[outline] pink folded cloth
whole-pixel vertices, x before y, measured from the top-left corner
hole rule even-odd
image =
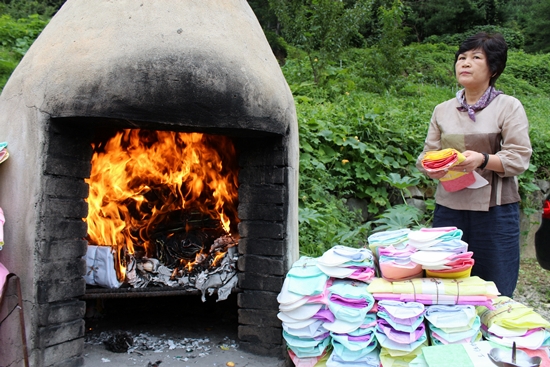
[[[377,327],[381,331],[391,340],[397,343],[406,344],[410,344],[418,340],[421,336],[425,334],[425,326],[423,322],[412,332],[406,332],[397,330],[392,327],[387,321],[383,319],[379,319]]]

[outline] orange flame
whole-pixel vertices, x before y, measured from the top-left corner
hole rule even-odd
[[[146,249],[146,256],[152,256],[154,249],[149,237],[155,227],[167,220],[172,212],[187,210],[197,211],[219,221],[227,234],[237,225],[237,179],[236,152],[231,140],[226,137],[203,134],[128,129],[118,133],[106,143],[95,144],[90,178],[86,180],[90,187],[88,200],[89,212],[87,218],[89,241],[94,244],[114,247],[118,256],[122,253],[134,254],[134,244],[139,244]],[[125,279],[124,261],[119,259],[118,279]]]

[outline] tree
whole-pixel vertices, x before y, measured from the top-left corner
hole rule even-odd
[[[367,22],[372,0],[269,0],[269,4],[274,11],[282,26],[281,31],[286,40],[307,53],[314,77],[315,84],[321,81],[320,73],[327,64],[337,59],[338,55],[348,47],[354,37],[361,37],[359,30],[361,26]]]
[[[538,1],[535,1],[526,8],[522,13],[525,18],[521,19],[524,26],[525,40],[525,51],[534,53],[539,52],[546,53],[550,52],[550,0],[542,0]]]

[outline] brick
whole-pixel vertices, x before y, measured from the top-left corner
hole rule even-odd
[[[52,260],[72,260],[86,255],[88,243],[86,240],[80,239],[70,239],[66,240],[53,240],[49,241],[43,240],[40,243],[39,254],[41,259],[45,261]]]
[[[85,316],[86,308],[86,302],[78,300],[71,300],[67,301],[63,301],[54,303],[50,303],[38,305],[39,308],[38,317],[39,326],[45,326],[53,324],[59,324],[81,319]]]
[[[44,184],[44,192],[46,195],[58,198],[88,198],[89,188],[88,184],[84,182],[84,180],[74,178],[60,177],[46,176]]]
[[[245,184],[239,185],[238,195],[239,193],[239,203],[269,204],[284,204],[285,200],[286,194],[284,186],[272,185],[253,186]]]
[[[40,225],[44,231],[44,240],[53,240],[76,239],[87,237],[87,223],[82,220],[76,219],[67,219],[59,217],[43,217]]]
[[[239,241],[238,249],[240,254],[260,255],[277,256],[284,256],[285,252],[285,243],[283,240],[269,239],[242,238],[241,238]]]
[[[274,365],[268,367],[295,367],[294,363],[289,359],[285,361],[285,353],[288,357],[288,353],[286,352],[286,348],[281,345],[275,344],[249,342],[239,341],[239,349],[257,355],[263,355],[261,356],[280,358],[280,360]]]
[[[263,274],[249,272],[239,273],[239,281],[238,285],[239,289],[246,290],[263,290],[267,291],[280,292],[282,287],[283,279],[282,277],[266,276]]]
[[[238,294],[237,301],[238,306],[242,308],[258,309],[269,310],[277,310],[279,306],[277,299],[278,293],[274,292],[256,291],[248,291],[246,290]]]
[[[282,222],[285,217],[284,212],[284,208],[283,204],[274,204],[240,203],[238,207],[238,215],[241,220],[249,220],[272,221],[278,221]]]
[[[53,198],[49,198],[44,206],[44,211],[43,215],[47,217],[54,216],[54,217],[73,218],[86,218],[88,214],[88,203],[81,198],[63,199]]]
[[[86,272],[86,261],[82,258],[76,258],[71,261],[66,261],[66,259],[59,261],[42,262],[40,272],[40,278],[50,280],[61,280],[66,279],[77,278],[83,276]]]
[[[56,367],[61,366],[66,367],[81,366],[78,364],[70,364],[73,363],[78,363],[82,356],[84,349],[84,338],[80,338],[64,343],[55,345],[42,350],[42,354],[43,366],[52,367]]]
[[[283,340],[282,335],[282,328],[266,327],[261,327],[249,325],[238,325],[238,336],[241,341],[245,341],[258,343],[273,344],[282,344]]]
[[[244,182],[251,185],[260,184],[262,185],[267,184],[285,184],[285,169],[277,167],[269,166],[265,166],[263,167],[250,167],[242,168],[239,172],[239,182]]]
[[[90,176],[91,168],[91,161],[83,161],[69,157],[65,158],[57,158],[50,155],[46,160],[44,169],[44,173],[48,175],[62,176],[67,177],[87,178]]]
[[[280,239],[284,238],[284,233],[285,235],[283,224],[279,223],[268,222],[246,221],[241,221],[238,225],[239,235],[240,233],[241,238],[263,238]]]
[[[47,303],[67,300],[80,297],[85,294],[86,285],[84,277],[73,279],[66,279],[61,281],[43,280],[37,282],[37,299],[38,303]]]
[[[249,140],[246,144],[241,144],[239,151],[241,152],[239,159],[239,165],[242,167],[248,167],[252,166],[256,167],[261,166],[286,166],[288,161],[286,151],[283,150],[283,143],[281,138],[275,138],[273,139],[266,139],[258,140],[258,144],[252,145]]]
[[[83,337],[85,329],[85,323],[83,319],[79,319],[71,322],[42,327],[38,328],[38,348],[45,348]]]
[[[250,255],[241,255],[238,260],[238,267],[241,272],[247,272],[266,275],[277,275],[281,276],[285,274],[282,258],[271,258],[262,256]]]
[[[245,309],[238,309],[238,320],[239,324],[261,326],[276,327],[281,328],[281,321],[277,317],[278,310],[267,310]]]

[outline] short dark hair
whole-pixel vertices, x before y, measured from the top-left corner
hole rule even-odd
[[[469,37],[461,43],[458,50],[455,54],[455,66],[458,59],[459,55],[471,50],[482,49],[487,58],[487,63],[491,73],[490,85],[493,86],[506,67],[508,46],[502,35],[498,33],[493,34],[489,34],[485,32],[481,32]]]

